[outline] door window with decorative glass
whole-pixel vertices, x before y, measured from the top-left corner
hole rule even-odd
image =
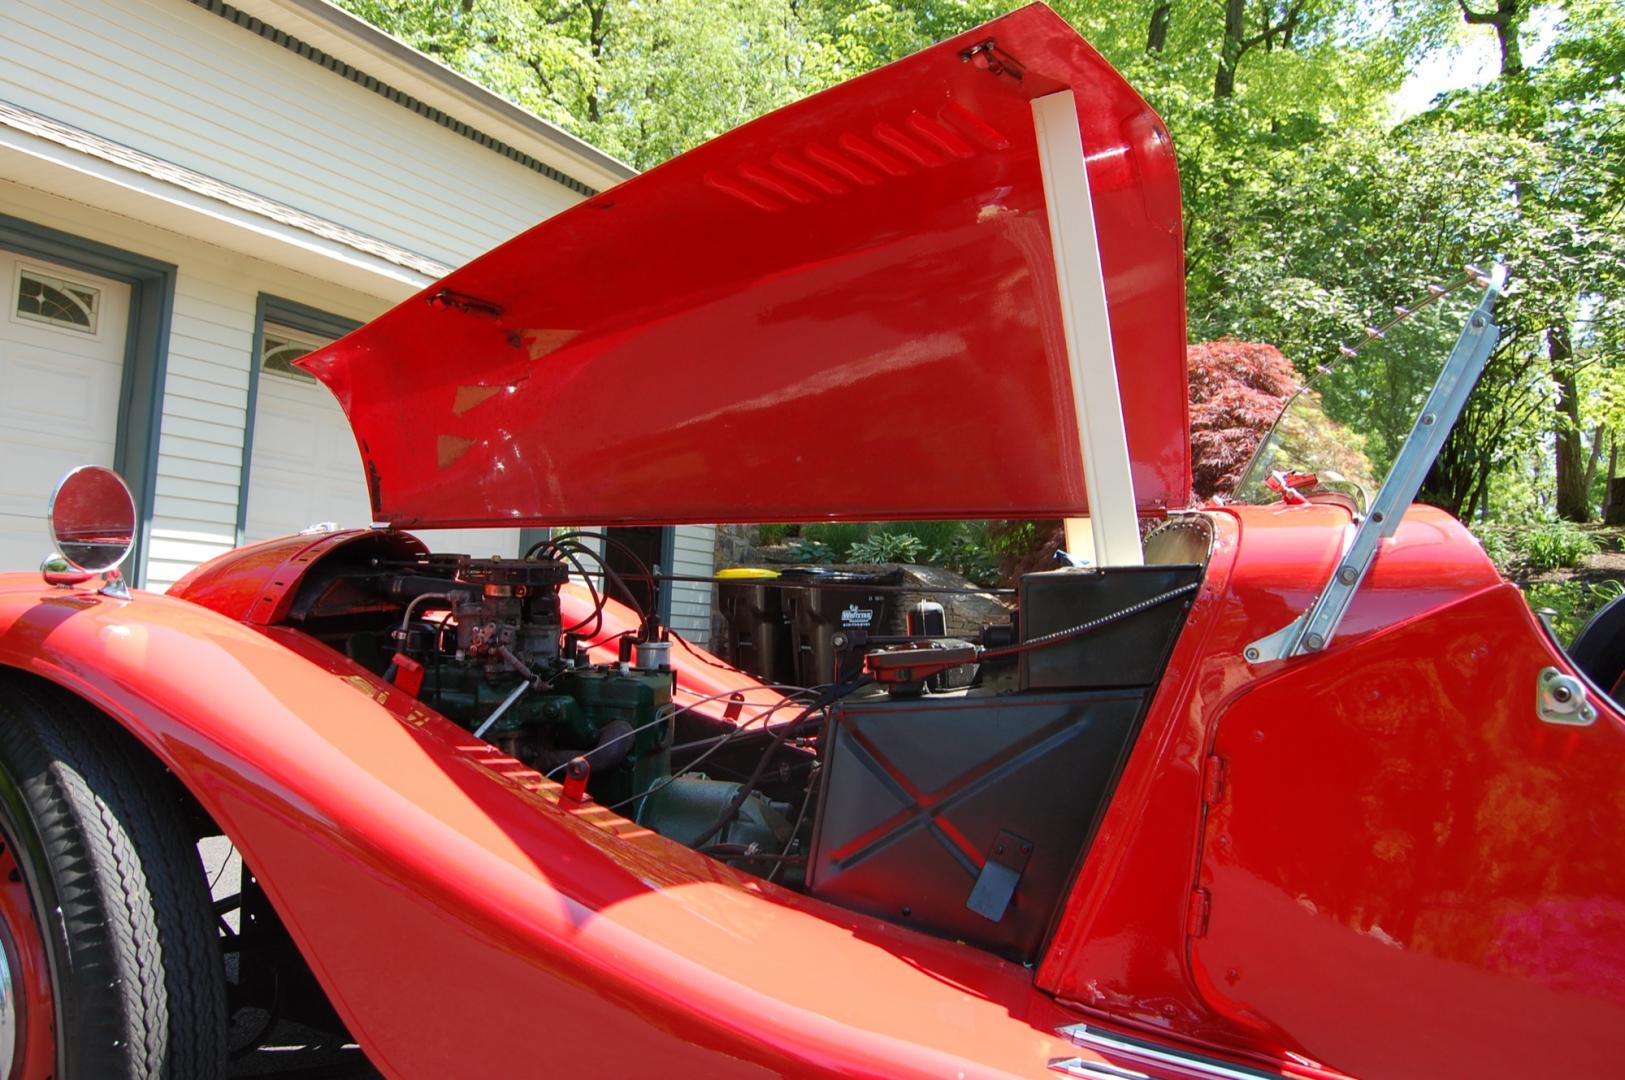
[[[94,335],[98,329],[101,289],[20,266],[17,284],[15,314],[22,319],[75,330]]]
[[[316,382],[310,374],[294,366],[294,361],[331,343],[332,339],[267,321],[263,325],[260,363],[263,371],[310,382]]]

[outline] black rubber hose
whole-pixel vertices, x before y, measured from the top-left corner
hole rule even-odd
[[[603,727],[600,731],[594,747],[588,751],[561,749],[543,751],[532,763],[532,767],[547,773],[563,767],[571,760],[579,755],[585,757],[594,773],[600,773],[614,768],[623,763],[631,754],[635,740],[633,726],[625,720],[615,720]]]

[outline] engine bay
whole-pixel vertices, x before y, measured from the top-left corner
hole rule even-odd
[[[1020,961],[1035,959],[1096,826],[1200,581],[1209,542],[1204,521],[1167,522],[1147,536],[1148,566],[1108,569],[1065,568],[1022,576],[1013,617],[981,627],[975,641],[949,638],[929,620],[911,621],[901,636],[849,630],[838,639],[845,655],[821,686],[777,685],[755,680],[672,632],[656,615],[659,575],[640,563],[633,574],[618,574],[600,550],[615,540],[599,533],[567,533],[539,542],[521,559],[429,554],[407,534],[376,531],[330,551],[306,571],[282,622],[318,639],[522,764],[564,785],[562,798],[608,808],[669,839],[782,885]]]

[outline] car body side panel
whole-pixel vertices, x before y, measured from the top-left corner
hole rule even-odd
[[[1544,667],[1567,667],[1514,587],[1504,584],[1387,631],[1361,646],[1356,665],[1327,654],[1293,665],[1236,700],[1219,718],[1214,753],[1226,763],[1222,788],[1209,808],[1200,881],[1211,897],[1208,931],[1192,940],[1193,968],[1204,998],[1236,1024],[1284,1043],[1290,1037],[1309,1056],[1360,1076],[1428,1079],[1452,1074],[1483,1047],[1496,1046],[1495,1069],[1505,1075],[1618,1076],[1625,1058],[1625,717],[1598,695],[1599,717],[1588,726],[1554,725],[1537,716],[1536,689]]]
[[[1124,80],[1052,10],[1036,4],[753,121],[541,223],[329,347],[298,361],[334,391],[356,434],[378,520],[401,526],[730,522],[1068,516],[1088,506],[1031,101],[1074,91],[1097,229],[1135,496],[1147,515],[1189,505],[1189,461],[1180,193],[1172,146],[1162,122]],[[1100,348],[1099,330],[1087,330],[1080,348]]]
[[[524,1076],[539,1066],[591,1076],[658,1070],[711,1077],[839,1074],[877,1077],[1042,1075],[1047,1059],[1068,1049],[1049,1033],[1069,1015],[1032,987],[1031,972],[977,952],[818,903],[731,870],[596,808],[560,806],[559,789],[310,639],[283,628],[256,630],[178,599],[140,593],[130,602],[42,586],[34,575],[0,576],[0,664],[33,672],[78,693],[128,727],[176,773],[243,851],[340,1012],[375,1061],[391,1076]]]
[[[1318,584],[1327,580],[1353,523],[1345,509],[1327,505],[1235,507],[1214,511],[1215,547],[1199,597],[1070,897],[1038,974],[1039,985],[1080,1008],[1191,1041],[1243,1047],[1274,1057],[1308,1052],[1291,1029],[1263,1027],[1214,1007],[1192,976],[1187,943],[1198,894],[1206,775],[1215,731],[1232,703],[1260,682],[1301,667],[1310,672],[1293,712],[1307,723],[1328,706],[1329,671],[1358,671],[1374,636],[1503,584],[1469,532],[1443,511],[1421,505],[1410,507],[1394,539],[1386,541],[1329,651],[1319,658],[1249,665],[1241,654],[1246,645],[1282,627],[1311,604]],[[1308,784],[1336,766],[1311,746],[1294,765]],[[1316,996],[1316,983],[1307,979],[1298,986],[1307,999]],[[1341,1021],[1355,1029],[1360,1019],[1349,1014]],[[1347,874],[1363,872],[1351,860]]]

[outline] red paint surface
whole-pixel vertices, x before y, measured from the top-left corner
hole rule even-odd
[[[50,967],[29,880],[16,855],[16,841],[0,831],[0,947],[4,947],[12,984],[9,988],[15,1020],[11,1077],[17,1080],[50,1080],[57,1068],[56,1020],[51,989]]]
[[[1045,992],[1091,1016],[1246,1060],[1304,1061],[1364,1075],[1485,1075],[1511,1060],[1499,1031],[1554,1032],[1564,1043],[1517,1050],[1577,1076],[1618,1060],[1622,944],[1618,932],[1625,720],[1607,707],[1591,729],[1552,729],[1534,717],[1534,672],[1565,665],[1462,527],[1438,511],[1415,507],[1384,548],[1332,648],[1320,656],[1250,668],[1240,650],[1302,609],[1331,566],[1349,519],[1339,507],[1313,506],[1215,511],[1216,549],[1206,582],[1038,973],[778,889],[673,844],[597,807],[560,807],[557,788],[312,640],[284,627],[253,628],[175,598],[138,594],[133,603],[42,588],[31,574],[0,579],[0,663],[31,669],[79,692],[130,727],[178,773],[243,850],[348,1022],[391,1076],[514,1075],[533,1064],[539,1021],[593,1038],[548,1040],[553,1066],[601,1075],[662,1068],[684,1075],[1043,1075],[1048,1057],[1072,1052],[1049,1032],[1075,1016]],[[1203,766],[1214,755],[1228,763],[1222,783],[1204,786]],[[1207,925],[1191,917],[1194,888],[1208,890]],[[424,986],[436,987],[436,1009],[418,1009]]]
[[[244,853],[352,1031],[387,1076],[529,1076],[543,1056],[550,1069],[600,1077],[659,1069],[680,1076],[1040,1076],[1049,1057],[1068,1051],[1051,1030],[1073,1018],[1032,987],[1030,972],[984,954],[818,903],[716,863],[594,806],[562,808],[554,785],[367,674],[336,653],[288,629],[257,630],[176,598],[140,593],[130,603],[42,588],[35,574],[0,575],[0,664],[31,670],[79,693],[130,728],[178,774]]]
[[[1534,674],[1547,664],[1572,671],[1461,525],[1433,508],[1414,506],[1382,550],[1330,650],[1316,657],[1252,667],[1241,650],[1303,611],[1332,568],[1350,517],[1338,507],[1234,507],[1216,514],[1217,546],[1200,595],[1038,976],[1039,985],[1094,1013],[1189,1041],[1273,1056],[1294,1055],[1359,1075],[1484,1076],[1502,1071],[1512,1002],[1531,1041],[1519,1053],[1564,1063],[1569,1075],[1598,1075],[1599,1055],[1618,1054],[1617,987],[1625,950],[1614,923],[1625,888],[1617,853],[1625,843],[1625,719],[1604,703],[1598,723],[1578,734],[1541,723],[1534,712]],[[1501,846],[1485,843],[1472,826],[1538,778],[1561,780],[1543,817],[1576,827],[1489,831]],[[1537,975],[1486,946],[1510,924],[1528,930],[1555,917],[1595,955],[1562,944],[1539,954],[1555,966]],[[1407,874],[1377,856],[1396,842],[1384,831],[1402,827],[1415,845],[1447,818],[1461,824],[1452,841],[1407,850]],[[1554,775],[1554,754],[1583,742],[1595,756],[1582,768]],[[1215,808],[1205,805],[1203,775],[1215,753],[1226,762]],[[1191,935],[1197,887],[1208,890],[1209,927]],[[1379,947],[1367,932],[1374,918],[1407,934]],[[1560,1031],[1570,1045],[1556,1049],[1533,1034]],[[1552,868],[1573,864],[1573,885]]]
[[[741,522],[912,517],[997,518],[1078,514],[1087,504],[1030,103],[1034,97],[1075,89],[1098,227],[1137,501],[1147,514],[1186,505],[1190,496],[1180,195],[1171,144],[1161,122],[1111,67],[1053,12],[1037,5],[761,118],[548,220],[300,364],[326,382],[348,414],[371,480],[375,518],[401,525]],[[963,49],[991,37],[1025,72],[1019,80],[960,60]],[[482,303],[431,303],[445,289]]]

